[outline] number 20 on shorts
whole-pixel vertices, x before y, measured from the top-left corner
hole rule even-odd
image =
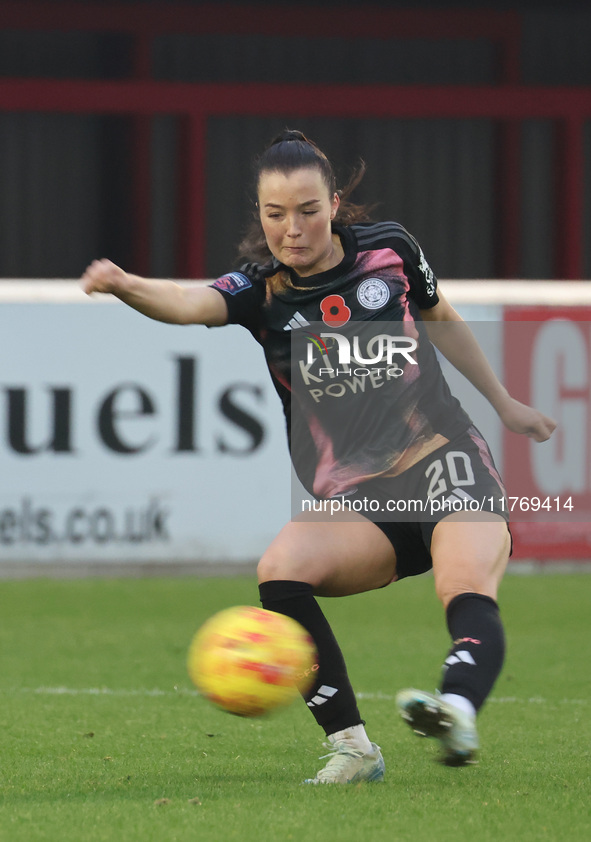
[[[453,487],[470,486],[475,484],[475,479],[470,459],[467,453],[460,451],[451,451],[446,454],[445,461],[447,469],[448,477]],[[435,459],[428,467],[425,472],[425,476],[430,478],[428,498],[432,499],[448,490],[448,485],[444,476],[444,465],[442,459]]]

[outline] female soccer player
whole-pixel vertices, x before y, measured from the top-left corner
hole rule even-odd
[[[285,410],[292,460],[300,480],[319,506],[291,518],[263,555],[257,568],[262,607],[293,617],[308,630],[318,647],[318,678],[304,700],[328,737],[329,760],[309,783],[340,783],[382,780],[385,768],[380,748],[368,739],[339,645],[314,596],[341,596],[364,592],[433,568],[436,593],[444,608],[452,642],[437,695],[412,689],[397,694],[399,712],[417,734],[438,738],[447,765],[474,763],[478,752],[476,717],[500,672],[504,656],[504,634],[495,598],[511,551],[503,487],[487,445],[444,382],[431,342],[485,395],[509,430],[543,441],[550,437],[556,422],[511,397],[497,379],[467,325],[445,299],[417,241],[397,222],[370,223],[364,209],[347,201],[356,177],[343,192],[337,190],[332,166],[322,151],[299,132],[287,131],[273,141],[256,162],[257,211],[254,226],[241,246],[246,263],[207,287],[184,287],[170,281],[144,279],[126,272],[106,259],[92,262],[81,279],[86,293],[111,293],[148,317],[170,323],[216,325],[243,324],[264,349],[270,373]],[[482,510],[472,510],[475,501],[488,501]]]

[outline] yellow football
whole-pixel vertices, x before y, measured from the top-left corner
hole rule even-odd
[[[317,655],[312,639],[301,625],[287,616],[253,606],[236,606],[219,612],[206,621],[193,638],[189,649],[187,663],[189,676],[200,692],[216,706],[230,713],[245,717],[256,717],[289,704],[301,693],[305,693],[312,685],[317,667]]]

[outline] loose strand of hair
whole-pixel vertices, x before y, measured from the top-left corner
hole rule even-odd
[[[349,198],[354,191],[363,179],[367,170],[367,166],[364,160],[360,159],[359,163],[353,171],[345,186],[338,192],[341,202],[335,218],[336,224],[350,225],[362,222],[368,222],[372,221],[372,214],[377,206],[352,202]]]

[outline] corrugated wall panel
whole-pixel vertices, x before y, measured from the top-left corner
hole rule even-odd
[[[0,276],[11,277],[67,277],[79,274],[89,256],[95,256],[99,253],[101,224],[101,152],[97,118],[46,114],[0,114]]]
[[[585,147],[585,162],[584,183],[585,187],[584,210],[584,229],[585,233],[584,242],[584,256],[585,278],[591,279],[591,122],[585,123],[585,135],[584,139]]]
[[[232,262],[234,246],[248,215],[248,181],[252,156],[284,125],[300,125],[332,155],[343,178],[361,155],[370,168],[358,199],[381,202],[379,216],[400,219],[422,243],[439,276],[496,275],[498,257],[494,176],[496,129],[490,121],[298,120],[290,116],[288,101],[285,118],[220,119],[209,121],[208,273],[222,271]],[[76,275],[86,260],[101,252],[123,261],[129,259],[130,167],[128,128],[125,120],[66,116],[1,114],[0,119],[0,275]],[[317,39],[165,36],[157,40],[153,57],[160,78],[178,79],[429,83],[486,83],[494,81],[495,52],[488,42],[454,42]],[[0,75],[93,78],[115,78],[129,72],[131,65],[128,37],[85,32],[0,32]],[[591,84],[591,13],[560,9],[524,13],[523,76],[527,84]],[[524,123],[522,149],[524,201],[522,213],[523,252],[521,270],[524,277],[550,277],[553,256],[551,238],[554,213],[554,165],[552,130],[542,120]],[[154,120],[152,160],[152,272],[171,276],[176,273],[178,168],[177,149],[178,125],[172,117]],[[591,231],[591,129],[586,128],[585,231]],[[585,236],[585,275],[591,277],[591,236]]]
[[[152,178],[151,237],[150,271],[153,276],[160,277],[173,276],[175,272],[178,243],[178,149],[179,133],[178,120],[171,116],[160,116],[153,119],[152,124],[151,173]]]
[[[553,277],[554,257],[553,228],[555,221],[554,177],[555,155],[554,130],[550,121],[531,121],[522,123],[522,201],[521,214],[522,236],[522,251],[521,276],[527,278],[549,279]]]
[[[0,30],[0,76],[63,78],[95,78],[102,79],[115,78],[129,74],[131,67],[129,51],[130,39],[128,35],[113,33],[105,34],[98,32],[60,32],[56,21],[56,31],[24,30]],[[0,28],[3,22],[0,8]]]
[[[199,36],[189,35],[163,35],[155,40],[153,55],[155,78],[182,81],[219,82],[240,80],[254,82],[297,83],[375,83],[398,84],[425,83],[454,84],[490,84],[495,82],[495,49],[489,42],[482,40],[383,40],[324,38],[298,38],[232,34]]]
[[[527,84],[546,85],[591,85],[591,52],[589,46],[591,38],[591,9],[579,10],[562,6],[557,10],[547,9],[525,13],[523,17],[522,68],[523,81]]]
[[[403,120],[253,119],[231,118],[209,120],[208,143],[208,243],[207,266],[209,274],[219,274],[228,269],[233,257],[235,245],[252,209],[251,162],[277,132],[287,126],[299,128],[319,144],[333,161],[343,184],[360,157],[365,160],[369,169],[355,199],[362,202],[379,202],[376,218],[396,219],[406,226],[420,241],[437,274],[452,277],[490,277],[494,272],[494,186],[493,181],[494,127],[486,120]]]

